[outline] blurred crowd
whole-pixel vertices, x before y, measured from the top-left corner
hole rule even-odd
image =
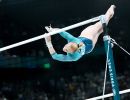
[[[70,77],[64,77],[64,76],[56,78],[55,77],[51,78],[46,81],[43,79],[36,78],[32,78],[28,80],[27,79],[11,80],[0,80],[0,100],[85,100],[85,99],[97,96],[102,95],[103,89],[104,75],[104,71],[100,71],[99,73],[92,72],[88,72],[84,73],[72,75],[67,75]],[[38,43],[27,46],[21,47],[20,49],[16,49],[11,51],[7,51],[0,53],[0,67],[8,67],[8,68],[12,67],[16,67],[16,68],[20,67],[31,68],[29,67],[34,68],[39,64],[43,64],[43,63],[46,58],[49,59],[50,56],[45,46],[43,40]],[[36,36],[43,34],[43,30],[37,31],[34,29],[31,31],[23,25],[19,25],[15,23],[8,18],[8,16],[0,16],[0,46],[1,47],[14,43],[30,38]],[[122,90],[130,88],[130,75],[129,70],[126,70],[119,74],[117,78],[119,83],[120,90]],[[122,37],[125,33],[125,32],[118,29],[119,30],[119,34],[113,34],[115,35],[115,39],[121,42],[120,44],[124,44],[122,42]],[[105,93],[110,93],[112,92],[111,83],[109,79],[109,75],[108,74],[106,85],[106,89]],[[121,96],[121,100],[130,100],[130,94],[124,94],[122,95]],[[120,61],[117,62],[120,63],[122,57],[119,57]],[[107,98],[109,99],[104,99],[107,100],[112,100],[112,98]],[[58,41],[55,43],[59,43],[58,39],[54,39]],[[126,42],[125,45],[129,44],[129,42]],[[129,59],[126,58],[128,63],[129,63]],[[61,43],[65,41],[60,41],[60,45]],[[59,49],[59,44],[57,48]],[[45,55],[49,55],[49,56],[48,57]],[[99,63],[98,59],[97,62]],[[96,66],[95,62],[94,65]]]
[[[66,78],[67,77],[52,78],[48,80],[50,81],[44,82],[43,79],[21,80],[13,81],[4,81],[0,82],[0,100],[85,100],[85,99],[97,96],[102,95],[103,87],[104,72],[102,71],[99,73],[95,73],[91,72],[85,73],[82,75],[71,75],[73,76]],[[129,72],[126,71],[122,74],[124,75],[118,75],[117,80],[118,78],[120,90],[128,89],[130,86],[129,81],[130,83],[130,79],[129,76],[130,76]],[[108,76],[106,84],[106,93],[108,93],[112,92],[111,85],[111,84]],[[125,94],[121,95],[121,100],[129,100],[130,98],[130,94]],[[107,100],[112,100],[112,98],[107,98],[109,99],[104,99]]]
[[[39,66],[45,64],[43,63],[47,63],[49,62],[49,58],[45,57],[43,51],[35,52],[37,51],[29,52],[28,52],[29,54],[25,56],[22,56],[11,54],[6,51],[5,51],[1,53],[0,56],[0,67],[3,68],[17,68],[15,67],[19,68],[23,68],[21,67],[28,68],[35,68]]]

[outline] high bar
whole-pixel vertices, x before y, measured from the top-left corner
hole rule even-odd
[[[111,94],[107,94],[103,96],[93,97],[94,98],[84,99],[87,100],[97,100],[105,98],[112,97],[113,95],[113,93],[109,93]],[[125,89],[127,90],[123,90],[119,92],[119,94],[123,94],[128,93],[130,92],[130,89]]]
[[[91,19],[80,22],[66,27],[52,32],[50,32],[47,34],[45,34],[31,38],[17,43],[15,43],[11,45],[10,45],[0,48],[0,52],[10,49],[16,47],[29,43],[34,41],[39,40],[48,36],[52,35],[65,31],[78,27],[82,26],[89,23],[95,22],[100,20],[100,16],[96,17],[95,17]]]

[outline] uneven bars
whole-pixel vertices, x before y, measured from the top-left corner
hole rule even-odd
[[[80,22],[76,24],[71,25],[61,29],[51,32],[47,33],[49,34],[45,34],[38,36],[37,36],[33,38],[28,39],[17,43],[15,43],[11,45],[10,45],[0,48],[0,52],[10,49],[16,47],[29,43],[34,41],[39,40],[48,36],[52,35],[65,31],[78,27],[83,25],[97,21],[101,20],[100,19],[100,16],[96,17],[95,17],[91,19],[84,21]]]
[[[84,99],[87,100],[98,100],[104,98],[112,97],[113,95],[113,93],[109,93],[111,94],[107,94],[103,96],[93,97],[94,98]],[[130,92],[130,89],[125,89],[127,90],[123,90],[119,92],[119,94],[123,94],[128,93]]]

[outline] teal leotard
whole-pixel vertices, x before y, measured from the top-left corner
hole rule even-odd
[[[92,40],[89,39],[85,37],[79,37],[77,38],[73,36],[67,32],[60,32],[62,33],[58,33],[69,42],[74,42],[78,44],[81,42],[85,43],[84,44],[81,49],[76,51],[73,53],[67,53],[66,55],[54,53],[53,55],[52,53],[52,58],[56,60],[65,62],[76,61],[80,59],[84,54],[90,53],[93,49],[93,45]],[[105,15],[101,15],[100,18],[100,20],[102,24],[105,23],[106,25]]]
[[[85,53],[86,55],[86,49],[85,51],[86,47],[84,46],[83,45],[81,49],[76,51],[73,53],[67,53],[66,55],[62,54],[59,54],[55,53],[51,55],[53,59],[60,61],[67,62],[76,61],[80,59]],[[85,44],[82,40],[83,39],[79,39],[83,37],[81,37],[77,38],[73,36],[67,32],[60,32],[62,33],[58,33],[69,42],[74,42],[78,44],[82,42]]]

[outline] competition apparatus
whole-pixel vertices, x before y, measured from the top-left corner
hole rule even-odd
[[[112,49],[113,45],[111,41],[111,39],[109,35],[108,34],[107,27],[105,23],[103,23],[104,37],[103,38],[105,47],[106,55],[106,64],[105,75],[104,82],[103,93],[104,96],[105,92],[105,85],[106,81],[107,69],[109,69],[109,74],[111,82],[112,89],[114,98],[114,100],[120,100],[119,89],[119,88],[116,75],[116,71],[114,62],[113,53]],[[104,98],[102,99],[104,100]]]
[[[110,37],[107,32],[107,28],[106,24],[103,24],[104,33],[104,37],[103,38],[105,47],[106,55],[106,63],[105,76],[104,80],[103,95],[101,96],[95,97],[88,99],[85,100],[97,100],[101,99],[104,100],[104,98],[112,97],[113,95],[114,99],[115,100],[120,100],[120,94],[129,93],[130,91],[130,89],[125,90],[121,91],[119,91],[118,82],[116,76],[116,71],[114,61],[112,48],[114,43],[115,44],[118,46],[129,55],[130,55],[130,53],[128,52],[124,49],[118,44],[117,44],[115,40]],[[47,34],[45,34],[31,38],[17,43],[0,48],[0,52],[13,48],[29,43],[42,39],[48,36],[57,34],[58,33],[72,29],[88,24],[93,22],[100,21],[100,17],[102,16],[97,16],[99,17],[95,17],[85,21],[74,24],[58,30],[51,32],[50,32]],[[105,94],[105,88],[106,80],[107,70],[107,66],[108,66],[110,78],[111,80],[112,89],[113,93],[107,94]]]
[[[117,82],[116,72],[114,60],[113,56],[113,52],[112,47],[113,49],[114,44],[124,51],[124,52],[130,56],[130,53],[127,51],[122,47],[112,38],[108,35],[107,27],[105,23],[103,23],[103,27],[104,33],[103,39],[105,48],[106,56],[106,65],[104,79],[103,94],[102,96],[99,96],[87,99],[85,100],[100,100],[100,99],[104,100],[105,98],[112,97],[113,95],[114,100],[121,100],[120,97],[121,94],[129,93],[130,91],[130,89],[122,90],[124,91],[119,91],[118,80]],[[109,74],[111,82],[112,90],[113,93],[105,94],[106,76],[107,78],[107,69],[109,69]]]

